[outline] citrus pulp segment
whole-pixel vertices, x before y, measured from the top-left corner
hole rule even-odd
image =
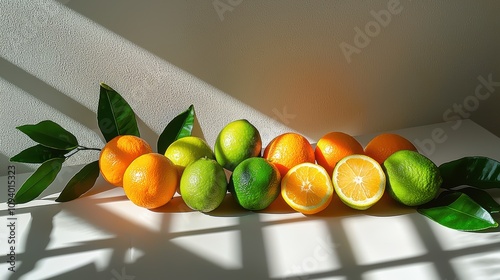
[[[325,209],[330,204],[333,195],[334,189],[330,176],[324,168],[316,164],[306,162],[297,165],[291,168],[282,179],[281,184],[281,193],[283,198],[288,205],[295,210],[304,214],[315,214]]]
[[[338,162],[333,172],[332,179],[336,192],[339,197],[344,203],[352,208],[362,210],[369,208],[379,201],[385,191],[386,177],[380,165],[373,159],[365,155],[358,155],[356,154],[345,157]]]

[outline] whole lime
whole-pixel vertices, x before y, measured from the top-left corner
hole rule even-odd
[[[443,181],[438,168],[432,161],[423,155],[415,151],[407,150],[401,150],[394,153],[385,160],[383,165],[387,180],[387,188],[389,193],[394,199],[407,206],[418,206],[426,203],[434,199],[437,195]]]
[[[215,160],[206,158],[201,158],[190,164],[185,169],[180,180],[180,187],[182,198],[188,207],[194,210],[205,212],[210,212],[217,208],[222,202],[227,192],[227,182],[225,173],[222,167]]]
[[[219,133],[214,146],[215,156],[216,160],[225,168],[231,171],[233,171],[236,166],[244,160],[251,157],[259,156],[262,148],[262,140],[259,132],[248,120],[242,119],[231,122],[226,125]]]
[[[239,205],[248,210],[261,210],[267,207],[277,198],[280,193],[280,182],[281,178],[278,169],[266,159],[258,157],[254,157],[243,160],[239,165],[237,165],[230,178],[228,188]]]
[[[179,176],[181,176],[185,168],[191,163],[203,157],[206,157],[211,159],[215,159],[215,157],[212,150],[206,142],[202,139],[198,137],[192,136],[186,136],[178,139],[169,145],[164,155],[171,160],[174,164],[178,170]]]

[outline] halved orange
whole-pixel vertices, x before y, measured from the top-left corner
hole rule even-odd
[[[282,179],[281,184],[281,193],[284,200],[289,206],[295,210],[304,214],[315,214],[325,209],[330,203],[332,199],[334,188],[330,177],[326,170],[319,165],[307,162],[296,165],[291,168]]]
[[[337,164],[333,172],[332,179],[335,191],[339,197],[345,204],[354,209],[363,210],[367,209],[380,200],[385,190],[386,178],[384,173],[379,163],[372,158],[365,155],[354,154],[343,158]]]

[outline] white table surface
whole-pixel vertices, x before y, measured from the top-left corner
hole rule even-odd
[[[0,279],[136,279],[361,279],[365,280],[410,279],[470,280],[481,279],[500,279],[500,229],[479,233],[461,232],[445,228],[416,213],[414,209],[400,206],[390,199],[365,211],[352,210],[335,198],[326,210],[317,215],[307,216],[294,212],[280,199],[264,211],[252,212],[241,210],[228,195],[220,208],[209,214],[193,212],[177,196],[165,207],[152,211],[137,207],[126,199],[121,188],[113,188],[100,178],[93,189],[84,197],[67,203],[55,203],[54,199],[79,167],[65,167],[53,184],[36,200],[16,207],[16,273],[8,271],[8,214],[6,210],[6,188],[2,188],[0,209],[1,213],[0,236]],[[471,155],[481,155],[500,160],[500,139],[471,121],[465,120],[460,123],[443,123],[393,131],[406,137],[414,143],[428,143],[418,148],[437,164]],[[16,183],[18,188],[30,174],[16,174]],[[357,138],[364,146],[374,135],[365,135]],[[489,191],[500,202],[500,191]],[[7,185],[7,176],[0,178],[1,185]],[[434,135],[438,141],[433,141],[434,150],[429,139]]]

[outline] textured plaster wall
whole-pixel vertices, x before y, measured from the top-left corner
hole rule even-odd
[[[9,157],[34,143],[16,130],[17,126],[50,118],[75,134],[83,146],[103,147],[96,120],[99,82],[106,82],[125,97],[137,114],[142,135],[155,147],[158,135],[172,118],[194,103],[198,119],[195,134],[204,137],[212,147],[219,130],[228,122],[242,118],[250,120],[262,133],[264,144],[280,133],[292,130],[300,132],[314,142],[329,131],[341,131],[357,135],[440,122],[459,118],[470,118],[499,136],[498,125],[500,97],[500,36],[500,1],[301,1],[183,0],[171,1],[89,0],[83,1],[1,0],[0,5],[0,79],[1,114],[0,157],[1,166],[7,166]],[[83,152],[71,158],[68,164],[81,164],[97,159],[97,152]],[[34,166],[18,165],[18,172],[34,170]]]

